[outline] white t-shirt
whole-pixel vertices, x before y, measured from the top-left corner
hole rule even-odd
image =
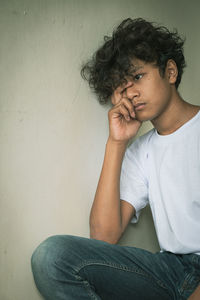
[[[200,254],[200,111],[194,117],[173,133],[168,135],[159,135],[155,129],[150,130],[149,132],[137,139],[127,148],[122,165],[120,184],[120,199],[127,201],[135,207],[136,214],[132,221],[137,222],[141,210],[149,203],[151,208],[152,214],[161,251],[168,251],[181,254],[190,253]]]

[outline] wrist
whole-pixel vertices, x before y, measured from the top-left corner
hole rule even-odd
[[[107,145],[112,145],[110,146],[117,147],[122,149],[126,149],[127,146],[129,141],[127,140],[116,140],[109,136],[107,141]]]

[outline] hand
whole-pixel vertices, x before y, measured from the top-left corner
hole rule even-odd
[[[126,89],[132,85],[132,84],[133,83],[129,82],[128,83],[124,85],[117,88],[114,92],[111,98],[111,100],[114,105],[109,111],[108,113],[109,121],[109,139],[119,142],[128,142],[128,140],[136,135],[142,123],[142,122],[138,121],[135,117],[134,107],[132,101],[126,97]]]
[[[192,294],[193,295],[189,295],[191,296],[187,299],[189,300],[199,300],[200,298],[200,285],[198,285],[198,286]]]

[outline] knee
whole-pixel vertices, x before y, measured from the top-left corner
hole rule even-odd
[[[56,272],[56,266],[58,263],[62,258],[63,256],[65,259],[65,263],[67,263],[67,258],[73,257],[74,253],[76,253],[75,249],[79,245],[75,242],[78,238],[71,236],[55,235],[57,236],[52,236],[48,238],[39,245],[33,253],[31,258],[31,262],[32,270],[35,280],[40,279],[46,275],[48,274],[48,277]]]
[[[56,243],[57,237],[55,236],[53,236],[48,238],[39,245],[35,250],[32,255],[31,260],[31,265],[34,278],[37,277],[43,273],[44,274],[46,269],[49,268],[49,265],[53,265],[53,260],[55,259],[53,254],[55,254],[55,249],[54,247]]]
[[[63,243],[63,236],[55,235],[57,236],[52,236],[43,241],[35,250],[32,255],[31,260],[31,266],[35,281],[40,280],[46,277],[48,273],[48,276],[54,273],[55,265],[56,265],[56,261],[59,260],[62,255],[63,252],[67,250],[66,245],[67,247],[67,241],[68,239],[66,235],[65,238],[65,243]]]

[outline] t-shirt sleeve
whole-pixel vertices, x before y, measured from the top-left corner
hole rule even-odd
[[[129,202],[135,209],[135,214],[131,222],[135,223],[138,221],[141,211],[148,203],[148,185],[146,177],[145,177],[141,162],[143,156],[141,152],[142,152],[140,145],[140,140],[136,140],[131,146],[127,148],[123,161],[121,170],[120,183],[120,199]]]

